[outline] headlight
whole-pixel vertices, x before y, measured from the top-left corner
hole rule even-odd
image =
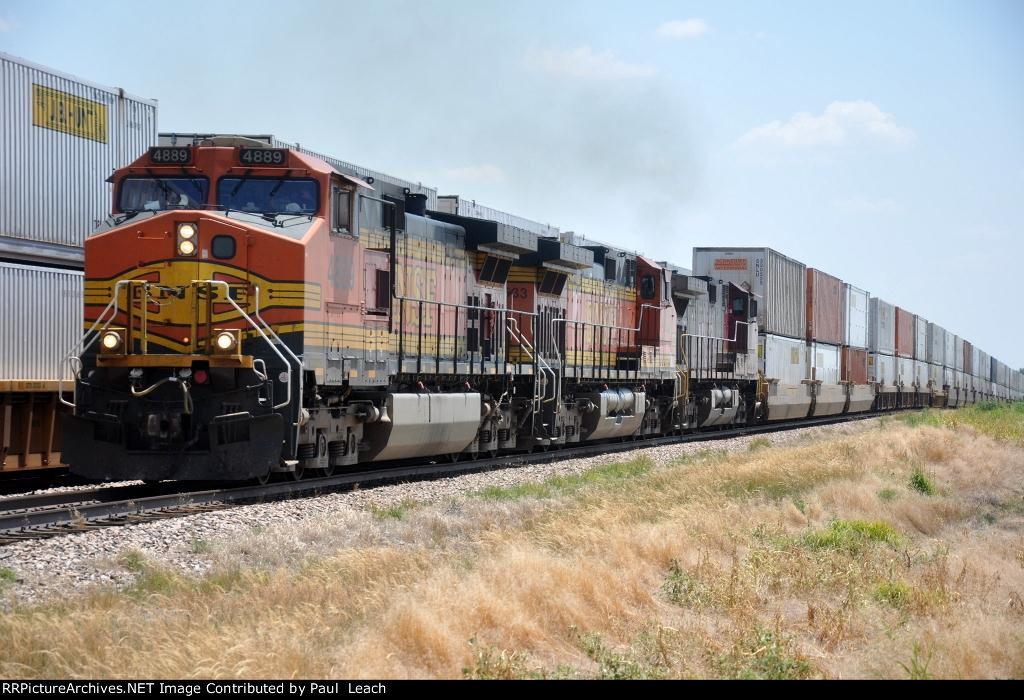
[[[222,330],[215,329],[213,339],[213,352],[216,354],[232,354],[237,353],[240,339],[240,332],[234,329]]]
[[[190,256],[195,253],[195,244],[190,240],[181,240],[178,244],[178,251],[181,255]]]
[[[124,349],[124,338],[125,331],[122,329],[112,329],[104,332],[100,338],[100,347],[102,353],[107,354],[123,353]]]
[[[178,225],[178,236],[182,239],[192,239],[196,233],[196,225],[189,223],[183,223]]]

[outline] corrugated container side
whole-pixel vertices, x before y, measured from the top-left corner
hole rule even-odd
[[[959,336],[954,336],[954,368],[959,371],[964,371],[964,340]]]
[[[695,247],[693,251],[693,269],[695,275],[731,282],[756,294],[758,306],[757,316],[760,330],[768,334],[785,336],[802,340],[806,339],[806,267],[801,263],[768,248],[723,247]]]
[[[825,384],[834,385],[840,383],[840,348],[836,345],[821,343],[812,343],[810,347],[809,368],[809,374],[808,378],[818,380]]]
[[[916,384],[918,391],[924,391],[927,389],[929,377],[929,366],[927,362],[922,360],[914,360],[914,383]]]
[[[930,363],[944,365],[944,354],[945,336],[946,332],[942,327],[937,324],[929,322],[928,327],[927,352],[927,358]]]
[[[978,372],[982,361],[982,351],[976,346],[972,346],[971,374],[974,376],[978,376]]]
[[[922,361],[927,361],[928,357],[928,324],[927,320],[920,316],[914,316],[914,359]]]
[[[0,316],[0,381],[56,381],[59,363],[63,357],[81,338],[83,330],[83,272],[14,264],[0,263],[0,297],[5,307]],[[70,373],[65,370],[64,379],[70,379]]]
[[[915,379],[914,359],[910,358],[896,356],[896,383],[904,387],[903,391],[910,391]]]
[[[944,358],[943,362],[944,366],[951,368],[955,368],[955,361],[954,334],[949,331],[944,331]]]
[[[870,302],[869,331],[869,346],[872,351],[881,354],[895,354],[895,307],[888,303],[876,297],[871,297]]]
[[[807,357],[808,351],[805,341],[774,335],[762,335],[760,339],[764,366],[765,379],[774,380],[786,385],[799,385],[808,376]]]
[[[125,95],[120,89],[103,87],[0,53],[0,197],[0,236],[74,248],[82,247],[84,239],[111,213],[110,185],[105,181],[112,171],[135,160],[157,141],[157,102]]]
[[[863,385],[868,383],[868,351],[863,349],[843,347],[841,354],[841,377],[842,381]]]
[[[876,353],[869,353],[868,364],[868,376],[869,382],[874,382],[886,388],[891,388],[895,385],[896,373],[894,356]]]
[[[912,358],[914,353],[914,315],[899,307],[895,307],[895,353],[900,356]]]
[[[868,349],[869,301],[870,297],[869,293],[850,284],[844,284],[844,337],[843,344],[850,347],[860,349]]]
[[[941,391],[944,383],[944,367],[940,364],[928,363],[928,377],[932,390]]]
[[[971,343],[965,340],[963,342],[962,361],[964,374],[973,375],[973,347]]]
[[[944,386],[949,387],[955,387],[954,372],[956,371],[947,366],[943,366],[943,380]]]
[[[840,279],[813,268],[806,268],[806,302],[807,306],[806,319],[808,340],[837,345],[843,343],[844,331],[843,315],[844,283]]]

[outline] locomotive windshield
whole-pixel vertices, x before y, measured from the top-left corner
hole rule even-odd
[[[205,204],[210,181],[204,177],[129,177],[121,181],[118,208],[124,212],[153,211],[172,209],[200,208]]]
[[[219,179],[217,194],[217,205],[221,208],[232,210],[265,214],[300,214],[311,215],[319,212],[319,187],[317,181],[310,179],[226,177]]]

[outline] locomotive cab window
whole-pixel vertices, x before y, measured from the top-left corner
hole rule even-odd
[[[191,209],[202,208],[206,201],[210,182],[204,177],[125,177],[120,184],[118,202],[118,209],[123,212],[160,211],[171,209]]]
[[[217,205],[221,208],[251,213],[279,215],[284,214],[313,216],[320,210],[319,193],[319,185],[316,180],[305,178],[296,179],[285,176],[280,178],[252,177],[224,177],[219,180],[217,191]]]
[[[332,231],[337,232],[343,232],[347,233],[351,231],[351,191],[335,187],[332,190]]]
[[[233,236],[225,235],[217,235],[212,239],[211,248],[212,255],[216,258],[221,259],[230,259],[235,257],[236,251],[236,242]]]
[[[645,274],[641,279],[641,295],[643,299],[655,299],[656,290],[655,281],[653,275]]]

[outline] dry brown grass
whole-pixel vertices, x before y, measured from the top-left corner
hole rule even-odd
[[[340,525],[266,532],[234,546],[219,544],[219,571],[197,583],[145,567],[133,592],[94,595],[54,605],[20,609],[0,616],[0,673],[5,677],[314,677],[337,676],[376,677],[1020,677],[1024,671],[1024,448],[973,429],[892,423],[851,436],[787,449],[771,447],[729,456],[711,453],[662,469],[627,468],[536,491],[419,505],[396,520],[368,514]],[[929,496],[910,487],[915,469],[925,475],[937,492]]]

